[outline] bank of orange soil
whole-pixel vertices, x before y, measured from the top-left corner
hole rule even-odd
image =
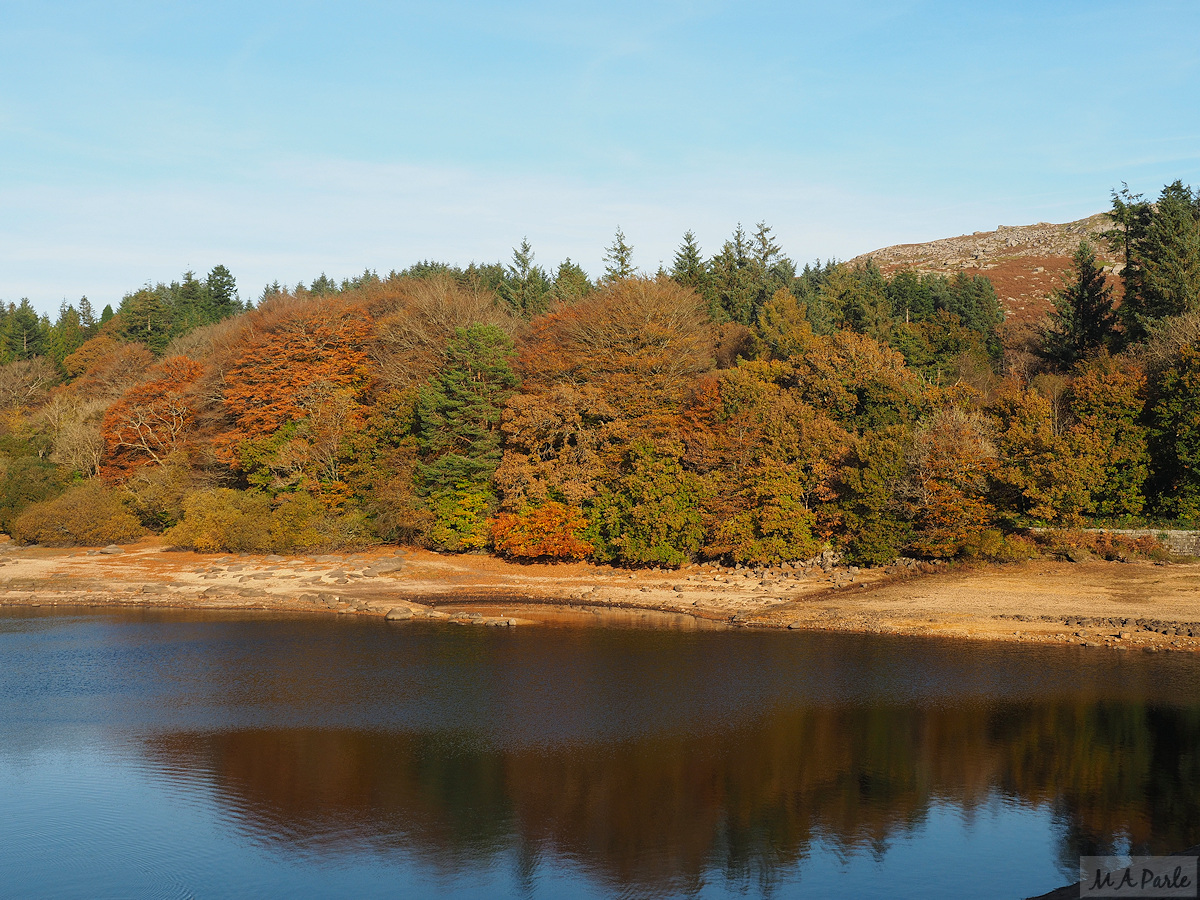
[[[625,570],[589,564],[515,564],[491,557],[376,548],[362,553],[300,556],[196,554],[145,542],[113,552],[0,545],[0,605],[24,607],[62,605],[297,611],[444,621],[479,625],[570,624],[584,623],[685,628],[742,627],[908,634],[1014,641],[1081,643],[1138,649],[1200,650],[1200,564],[1034,562],[992,567],[941,567],[934,574],[913,574],[901,567],[862,570],[840,567],[755,570],[698,565],[678,570]]]

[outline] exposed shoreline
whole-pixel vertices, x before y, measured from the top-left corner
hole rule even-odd
[[[0,545],[0,607],[68,606],[218,610],[268,610],[382,617],[394,609],[393,617],[488,625],[567,624],[688,629],[735,627],[938,636],[956,638],[1200,652],[1200,563],[1175,564],[1035,561],[1001,566],[947,567],[933,574],[911,574],[902,569],[733,570],[702,564],[679,570],[625,570],[585,563],[515,564],[491,557],[376,548],[359,553],[297,556],[204,554],[171,550],[150,541],[112,552]]]

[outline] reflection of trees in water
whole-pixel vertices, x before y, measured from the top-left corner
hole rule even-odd
[[[1200,710],[1095,701],[1053,704],[941,708],[823,707],[773,713],[755,725],[705,736],[673,734],[609,744],[491,751],[455,734],[418,735],[346,730],[271,730],[165,736],[148,742],[149,755],[167,770],[205,770],[244,827],[256,836],[320,852],[366,846],[408,848],[440,867],[454,870],[515,846],[529,868],[543,851],[576,860],[598,876],[620,884],[696,888],[704,871],[723,871],[731,880],[766,885],[805,858],[814,839],[830,840],[848,852],[881,850],[895,836],[921,824],[932,802],[945,798],[971,810],[998,791],[1020,802],[1049,805],[1061,825],[1060,857],[1069,869],[1081,853],[1105,852],[1125,836],[1135,851],[1166,852],[1196,843],[1200,829]]]

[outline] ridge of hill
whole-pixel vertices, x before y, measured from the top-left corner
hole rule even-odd
[[[1071,265],[1071,259],[1081,240],[1090,240],[1110,276],[1120,267],[1121,262],[1100,235],[1114,225],[1108,213],[1098,213],[1079,220],[1062,224],[1042,223],[1020,226],[998,226],[996,230],[940,239],[923,243],[894,245],[862,254],[850,260],[850,264],[860,264],[872,259],[887,276],[904,269],[952,274],[958,271],[985,275],[992,280],[1007,320],[1033,322],[1042,318],[1051,308],[1050,296],[1063,284]],[[1119,282],[1113,285],[1119,293]]]

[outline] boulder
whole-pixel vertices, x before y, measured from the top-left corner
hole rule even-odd
[[[412,618],[412,610],[406,607],[397,607],[389,610],[385,616],[385,621],[402,621]]]

